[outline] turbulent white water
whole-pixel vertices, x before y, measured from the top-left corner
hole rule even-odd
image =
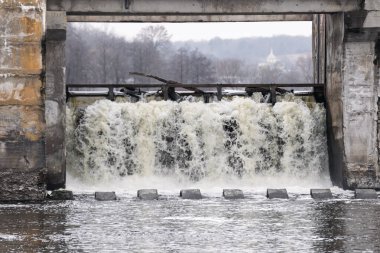
[[[200,102],[181,102],[158,101],[131,103],[117,103],[106,100],[99,101],[81,111],[70,109],[68,115],[67,143],[68,161],[68,170],[72,178],[90,183],[118,181],[134,185],[137,180],[142,188],[141,182],[147,182],[148,186],[160,182],[163,186],[196,184],[225,186],[230,184],[234,185],[257,186],[270,185],[273,181],[278,186],[279,182],[284,186],[329,184],[328,175],[328,160],[325,129],[325,111],[322,104],[307,105],[303,101],[296,99],[276,103],[274,106],[257,102],[251,98],[235,98],[231,101],[215,102],[207,104]]]

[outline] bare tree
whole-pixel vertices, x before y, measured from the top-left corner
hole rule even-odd
[[[227,59],[222,59],[217,61],[216,64],[216,69],[218,80],[218,82],[227,84],[230,83],[237,83],[242,82],[243,76],[243,72],[244,64],[242,60],[229,58]]]
[[[135,69],[133,71],[148,73],[153,73],[159,75],[163,75],[162,70],[165,68],[162,68],[162,59],[161,52],[170,42],[170,37],[165,27],[160,25],[161,26],[149,26],[142,29],[137,35],[133,43],[134,50],[133,59]],[[144,77],[137,77],[137,82],[146,82],[150,83],[153,81]]]
[[[181,48],[177,50],[175,54],[173,54],[169,60],[169,64],[171,67],[169,71],[170,71],[170,75],[173,80],[177,80],[182,83],[188,83],[190,80],[190,64],[189,49],[182,47]]]
[[[296,66],[298,69],[305,83],[312,83],[313,81],[313,64],[311,55],[306,55],[308,56],[302,56],[298,58],[296,62]]]
[[[164,47],[169,43],[170,43],[170,37],[171,37],[168,33],[165,27],[161,25],[156,25],[158,26],[150,26],[142,28],[140,32],[136,35],[136,40],[141,42],[151,44],[151,45],[154,49],[158,50]]]
[[[141,76],[130,76],[128,72],[138,72],[151,74],[183,83],[246,83],[282,83],[313,82],[313,70],[311,56],[300,56],[294,64],[294,56],[288,58],[284,57],[280,62],[259,64],[254,61],[245,61],[232,58],[222,58],[225,56],[219,54],[219,58],[214,55],[210,56],[205,54],[205,50],[193,49],[189,45],[195,48],[202,48],[203,43],[208,46],[208,42],[201,42],[171,43],[168,32],[163,25],[147,26],[139,31],[132,43],[114,34],[106,26],[101,30],[89,26],[70,24],[67,41],[67,83],[74,83],[146,83],[159,82],[154,79]],[[226,44],[223,39],[213,40],[213,47],[219,47],[225,49]],[[182,46],[178,50],[177,46]]]
[[[213,64],[211,60],[201,53],[196,49],[190,52],[189,61],[190,61],[189,65],[190,69],[190,79],[191,83],[205,83],[214,82],[215,80],[215,69]]]
[[[284,74],[284,68],[279,64],[275,64],[273,65],[269,65],[259,66],[258,79],[259,82],[264,83],[279,83],[283,82]]]

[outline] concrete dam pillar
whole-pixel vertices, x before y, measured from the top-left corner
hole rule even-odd
[[[337,14],[327,15],[326,56],[326,90],[329,149],[330,153],[330,169],[333,181],[337,185],[346,188],[380,188],[380,179],[378,149],[378,88],[379,84],[378,73],[378,67],[376,63],[376,47],[377,35],[370,37],[364,28],[360,30],[347,28],[347,16],[341,13]]]
[[[378,99],[378,83],[375,77],[376,67],[374,63],[375,59],[375,41],[354,41],[345,41],[344,50],[344,59],[343,78],[344,86],[343,99],[344,109],[343,119],[345,150],[347,169],[347,184],[349,188],[380,188],[379,178],[378,153],[378,141],[377,137],[378,133],[378,119],[377,115],[378,109],[377,103]]]
[[[43,64],[42,46],[44,31],[45,1],[41,0],[17,1],[0,1],[0,200],[4,201],[11,200],[40,200],[45,198],[45,177],[46,171],[45,148],[45,126]]]
[[[46,162],[47,174],[47,189],[52,190],[65,187],[66,171],[65,138],[65,112],[66,108],[65,67],[65,52],[66,30],[66,12],[58,11],[48,11],[46,15],[47,28],[46,31],[46,74],[45,105],[46,132],[45,141]]]

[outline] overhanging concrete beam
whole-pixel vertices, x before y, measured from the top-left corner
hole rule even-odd
[[[364,6],[365,10],[372,11],[380,10],[380,1],[376,0],[365,0]]]
[[[88,15],[112,13],[116,15],[132,13],[133,14],[284,14],[307,13],[329,13],[355,11],[362,9],[361,0],[321,0],[317,1],[313,0],[222,0],[106,0],[47,0],[47,11],[66,11],[68,15],[75,14],[79,14]]]
[[[183,22],[258,22],[281,21],[313,21],[313,14],[287,14],[265,15],[202,15],[198,14],[194,15],[146,15],[130,14],[128,15],[71,15],[67,16],[67,21],[70,22],[136,22],[144,22],[158,23],[173,22],[179,23]]]
[[[367,15],[363,25],[363,28],[379,28],[380,26],[380,11],[369,11]]]

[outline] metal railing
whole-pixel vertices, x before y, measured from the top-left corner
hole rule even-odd
[[[278,92],[283,93],[291,91],[283,89],[285,88],[291,89],[293,88],[314,88],[313,94],[319,93],[320,94],[324,92],[324,84],[296,83],[291,83],[276,84],[272,83],[260,84],[209,84],[204,83],[200,84],[161,83],[151,84],[144,83],[146,84],[66,84],[66,94],[67,98],[78,96],[102,96],[98,94],[81,92],[79,95],[74,93],[69,89],[76,88],[104,88],[109,90],[103,95],[111,100],[115,100],[115,88],[121,88],[125,90],[128,95],[133,95],[137,93],[135,89],[150,88],[157,88],[161,89],[164,100],[171,99],[171,94],[175,93],[175,88],[182,88],[191,91],[193,94],[206,95],[216,94],[219,101],[222,99],[223,88],[245,88],[246,91],[259,92],[266,92],[271,94],[271,102],[275,104],[275,94]],[[210,89],[215,87],[216,91],[210,91]],[[205,88],[208,90],[203,90],[200,88]]]

